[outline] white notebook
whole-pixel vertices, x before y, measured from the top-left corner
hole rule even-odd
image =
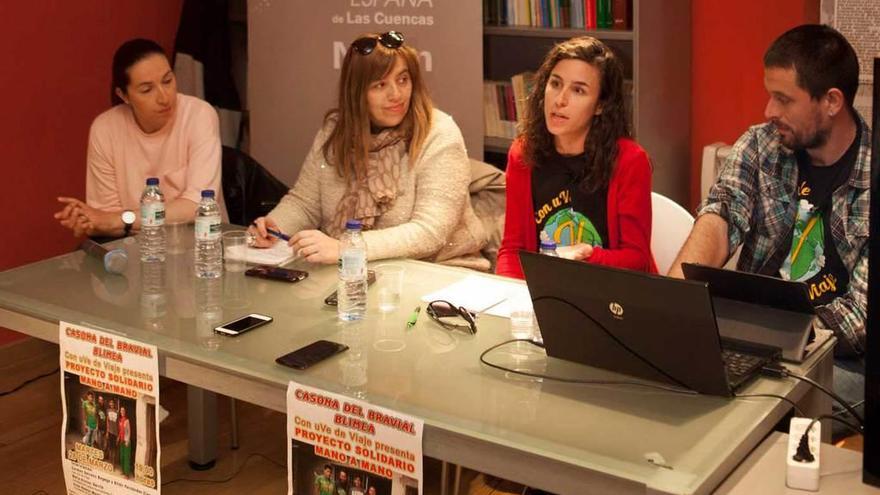
[[[291,247],[284,241],[278,240],[272,247],[264,248],[247,247],[246,251],[244,251],[244,260],[248,263],[253,264],[277,266],[288,262],[296,258]],[[225,254],[227,259],[241,259],[240,252],[236,253],[229,251]]]

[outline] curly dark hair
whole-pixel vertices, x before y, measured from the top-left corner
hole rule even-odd
[[[600,91],[598,104],[602,111],[593,117],[589,131],[585,139],[585,164],[579,182],[579,189],[588,193],[600,190],[608,185],[613,171],[618,151],[617,140],[622,137],[630,137],[629,117],[626,108],[623,88],[624,78],[622,65],[618,58],[608,46],[593,37],[586,36],[573,38],[558,44],[549,52],[535,76],[534,86],[527,100],[526,114],[520,130],[526,162],[537,168],[548,161],[555,151],[554,138],[547,129],[544,110],[545,100],[545,89],[553,69],[561,60],[572,59],[581,60],[598,69],[600,76]]]

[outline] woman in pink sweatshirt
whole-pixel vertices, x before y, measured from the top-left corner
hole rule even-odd
[[[140,198],[147,177],[157,177],[166,203],[166,221],[189,221],[194,218],[201,190],[212,189],[221,196],[221,146],[218,116],[213,107],[203,100],[177,92],[175,76],[161,47],[152,40],[136,39],[123,43],[114,55],[112,67],[112,107],[94,120],[90,130],[87,156],[86,201],[71,197],[58,197],[63,207],[54,217],[78,236],[122,236],[140,230],[140,217],[131,213],[139,211]]]

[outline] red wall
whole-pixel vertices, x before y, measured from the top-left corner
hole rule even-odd
[[[0,270],[6,269],[70,251],[78,244],[69,231],[59,226],[52,216],[57,208],[57,195],[84,196],[86,146],[89,126],[93,118],[109,106],[110,71],[112,55],[119,44],[129,38],[144,37],[155,39],[171,53],[183,0],[0,1],[0,90],[3,97],[0,137],[2,153],[0,188],[3,200],[0,209],[0,225],[3,233],[0,239]],[[16,335],[0,329],[0,344]]]
[[[741,0],[734,2],[711,0],[694,0],[692,6],[692,124],[691,153],[692,159],[691,202],[694,207],[699,200],[701,148],[718,140],[732,144],[749,126],[763,121],[763,111],[768,98],[763,87],[763,54],[774,39],[788,29],[803,23],[817,23],[819,19],[819,0]]]

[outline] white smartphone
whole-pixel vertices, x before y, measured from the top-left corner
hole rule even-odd
[[[256,328],[269,323],[274,319],[270,316],[254,313],[242,317],[224,324],[215,328],[215,332],[230,336],[237,336]]]

